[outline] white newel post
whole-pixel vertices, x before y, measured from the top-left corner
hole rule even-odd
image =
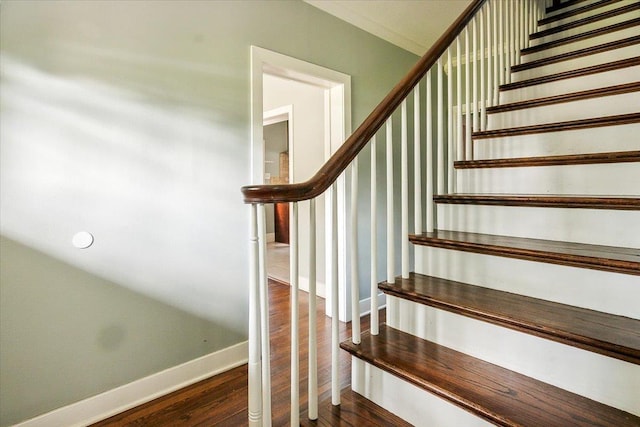
[[[260,278],[258,229],[257,206],[255,203],[250,206],[250,231],[249,276],[250,280],[249,287],[249,342],[248,381],[249,396],[248,397],[248,420],[250,426],[262,426],[262,390],[260,352],[261,345],[260,330],[260,313],[259,282]]]

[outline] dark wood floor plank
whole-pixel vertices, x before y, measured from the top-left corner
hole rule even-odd
[[[247,364],[202,381],[94,424],[93,427],[132,426],[225,426],[234,427],[248,425],[247,410]],[[269,291],[270,311],[273,425],[280,426],[289,424],[290,388],[290,286],[270,281]],[[366,425],[388,416],[393,420],[398,418],[372,403],[360,413],[356,406],[362,403],[360,399],[350,396],[350,357],[346,352],[340,352],[340,375],[346,406],[343,412],[347,425]],[[325,316],[324,298],[317,298],[318,333],[318,376],[319,394],[323,400],[330,394],[330,359],[331,319]],[[300,303],[300,372],[301,380],[300,391],[301,411],[305,411],[307,402],[308,354],[308,294],[301,291],[299,295]],[[347,339],[351,332],[350,323],[340,325],[340,340]],[[364,317],[361,326],[363,330],[368,328],[368,317]],[[340,411],[334,411],[331,419],[340,419]],[[381,311],[381,321],[384,321],[384,311]]]
[[[489,159],[458,161],[454,161],[454,166],[459,169],[472,168],[522,167],[553,166],[567,165],[588,164],[616,163],[629,162],[640,162],[640,151],[623,151],[621,152],[612,152],[548,156],[540,156],[513,158]]]
[[[409,236],[410,241],[415,244],[476,253],[522,259],[533,261],[587,268],[633,275],[640,275],[640,249],[595,245],[536,239],[442,230],[437,230],[431,233]]]
[[[363,335],[361,344],[343,343],[342,348],[361,359],[410,382],[498,425],[505,426],[543,426],[547,427],[586,426],[639,426],[640,417],[621,411],[528,377],[453,350],[399,331],[387,326],[381,326],[379,335],[373,336],[367,333]]]
[[[411,424],[394,415],[389,413],[369,400],[349,389],[344,389],[341,395],[341,405],[336,407],[331,404],[330,397],[319,403],[318,419],[315,421],[308,420],[307,413],[303,413],[301,419],[301,426],[307,427],[318,426],[334,427],[339,426],[349,427],[354,426],[380,426],[409,427]]]
[[[379,286],[382,291],[391,295],[520,331],[574,346],[636,364],[640,364],[640,320],[619,316],[491,289],[419,274],[411,273],[409,278],[398,277],[393,285],[383,281]]]
[[[640,210],[640,198],[631,196],[589,196],[567,195],[519,195],[497,194],[458,194],[434,195],[434,202],[441,204],[462,204],[479,205],[512,206],[563,208],[599,209],[622,210]]]

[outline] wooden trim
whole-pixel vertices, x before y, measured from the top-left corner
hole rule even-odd
[[[640,35],[635,36],[602,44],[581,49],[524,63],[519,64],[511,67],[511,72],[517,72],[543,66],[600,53],[633,45],[640,43]]]
[[[640,162],[640,151],[625,151],[621,152],[616,152],[596,153],[572,155],[544,156],[512,158],[493,159],[462,161],[454,161],[454,167],[458,169],[481,168],[523,167],[548,166],[589,164],[631,162]]]
[[[416,64],[410,71],[392,90],[336,152],[320,169],[312,178],[305,182],[283,185],[250,185],[242,188],[245,203],[261,203],[290,202],[310,199],[320,195],[330,186],[369,142],[374,135],[430,69],[482,6],[486,0],[474,0],[470,5]]]
[[[441,230],[437,230],[431,233],[424,233],[420,235],[410,235],[409,240],[415,244],[454,250],[555,264],[635,275],[640,275],[640,249],[625,248],[526,238]]]
[[[586,119],[526,126],[486,131],[481,131],[472,133],[472,139],[481,139],[531,134],[573,130],[600,127],[620,125],[640,122],[640,113],[629,113],[620,115],[599,117]]]
[[[539,207],[564,208],[604,209],[621,210],[640,210],[640,198],[636,197],[609,197],[587,196],[578,196],[574,195],[568,196],[530,195],[460,194],[434,195],[434,202],[442,204],[457,204],[480,205]]]
[[[542,426],[555,427],[573,425],[584,425],[637,426],[640,421],[639,417],[499,366],[386,326],[382,324],[379,335],[363,334],[361,343],[357,345],[349,341],[341,343],[341,347],[352,355],[442,398],[496,425],[503,426]]]
[[[640,91],[640,81],[618,85],[599,88],[566,94],[534,99],[489,107],[486,110],[487,114],[492,114],[523,109],[576,101],[600,97],[624,94],[637,91]]]
[[[600,0],[600,1],[590,4],[555,15],[538,20],[538,25],[545,25],[553,22],[559,20],[567,18],[600,8],[600,7],[609,5],[615,3],[622,1],[620,0]]]
[[[426,305],[555,341],[636,364],[640,364],[640,336],[637,332],[640,328],[640,320],[568,305],[454,281],[412,273],[408,279],[397,277],[394,284],[383,282],[378,286],[384,293],[418,303]]]
[[[582,33],[573,35],[568,37],[529,47],[521,50],[521,54],[524,56],[533,53],[539,52],[548,49],[579,41],[630,28],[635,26],[640,25],[640,18],[636,18],[630,20],[610,25],[605,27],[599,28]]]
[[[625,6],[581,19],[565,24],[545,30],[534,33],[529,36],[530,40],[544,37],[549,35],[558,33],[566,30],[571,29],[616,16],[635,10],[640,9],[640,3],[632,3]]]
[[[502,85],[499,88],[500,91],[512,90],[536,85],[588,75],[611,71],[630,67],[640,65],[640,56],[611,62],[558,73],[534,78]]]

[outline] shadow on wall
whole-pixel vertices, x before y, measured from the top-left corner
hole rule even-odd
[[[220,325],[157,301],[69,265],[45,254],[2,236],[0,241],[2,256],[0,267],[0,379],[0,426],[10,425],[30,417],[88,397],[214,351],[222,345],[242,341],[244,332],[225,329]]]

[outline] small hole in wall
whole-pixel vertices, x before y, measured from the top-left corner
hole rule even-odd
[[[72,243],[74,247],[81,249],[85,249],[91,246],[94,242],[94,238],[92,234],[86,231],[82,231],[75,234],[72,239]]]

